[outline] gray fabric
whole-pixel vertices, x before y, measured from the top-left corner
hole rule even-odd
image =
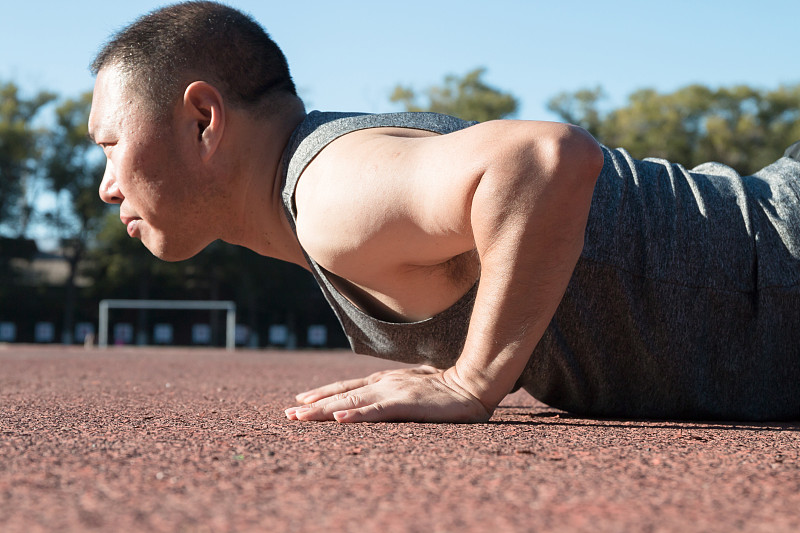
[[[788,157],[800,161],[800,141],[797,141],[790,146],[785,150],[784,157]]]
[[[785,157],[752,176],[741,177],[725,165],[709,163],[690,171],[663,160],[634,160],[623,150],[604,149],[605,163],[594,192],[583,253],[558,310],[519,381],[528,392],[552,406],[596,416],[727,419],[800,419],[800,203],[800,162]],[[404,362],[427,363],[444,368],[454,363],[462,348],[477,287],[473,287],[454,307],[426,321],[409,324],[386,323],[363,314],[330,285],[323,270],[308,258],[327,299],[338,316],[355,351]],[[294,216],[293,194],[298,178],[309,161],[332,140],[353,130],[382,126],[409,127],[444,133],[471,125],[453,118],[430,114],[351,115],[312,113],[296,132],[285,155],[286,180],[283,197],[291,220]]]
[[[412,323],[389,323],[372,318],[361,311],[335,289],[328,279],[325,271],[314,261],[306,255],[313,274],[344,329],[352,348],[355,352],[394,360],[399,362],[451,366],[460,353],[464,342],[477,286],[475,286],[451,308],[430,319]],[[444,134],[468,127],[471,123],[450,117],[429,113],[402,113],[378,115],[311,112],[291,138],[284,157],[283,167],[286,171],[283,198],[288,217],[293,225],[297,214],[294,202],[294,192],[301,173],[321,149],[340,136],[355,130],[386,126],[420,129]]]
[[[741,178],[728,167],[709,163],[691,172],[662,160],[635,161],[622,150],[605,150],[605,165],[596,187],[582,256],[551,325],[537,347],[521,379],[527,391],[549,404],[576,412],[596,415],[662,418],[757,419],[799,418],[800,412],[800,274],[798,238],[800,234],[800,164],[784,157],[754,176]]]

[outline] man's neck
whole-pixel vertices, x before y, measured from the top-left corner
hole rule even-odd
[[[276,118],[262,121],[251,119],[243,120],[240,134],[243,143],[239,158],[238,170],[242,178],[238,213],[232,214],[235,230],[226,241],[246,247],[259,254],[306,266],[302,251],[285,213],[282,197],[282,156],[292,134],[305,117],[305,111],[298,99],[296,104]]]

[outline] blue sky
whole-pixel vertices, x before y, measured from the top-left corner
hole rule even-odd
[[[650,86],[666,92],[694,82],[716,86],[743,83],[765,88],[800,83],[800,21],[800,1],[696,1],[672,0],[668,2],[551,0],[546,2],[533,1],[413,0],[387,2],[343,0],[323,2],[233,0],[230,4],[252,14],[285,50],[296,82],[310,109],[380,112],[397,110],[387,98],[397,82],[421,88],[440,82],[446,73],[461,74],[481,65],[488,69],[486,81],[517,96],[522,102],[519,118],[553,118],[545,109],[546,100],[561,91],[602,85],[609,96],[609,105],[621,104],[634,89]],[[110,34],[143,13],[163,5],[160,1],[132,0],[120,2],[84,0],[62,1],[5,1],[0,12],[0,80],[14,80],[26,90],[49,89],[70,97],[92,88],[93,80],[86,67],[100,45]]]

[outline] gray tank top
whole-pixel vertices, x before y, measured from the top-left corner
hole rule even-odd
[[[753,176],[741,177],[728,167],[711,163],[690,171],[664,160],[634,160],[623,150],[604,149],[605,164],[595,187],[583,251],[563,300],[518,382],[532,395],[555,407],[589,415],[664,418],[767,419],[800,417],[800,225],[800,163],[784,157]],[[325,271],[311,257],[306,257],[315,278],[340,321],[354,351],[402,362],[450,367],[461,354],[477,289],[477,284],[452,307],[427,320],[411,323],[388,323],[363,313],[332,286]],[[401,113],[378,115],[312,112],[293,134],[284,156],[285,183],[282,194],[289,221],[295,223],[294,191],[301,174],[313,158],[333,140],[355,130],[379,127],[405,127],[445,134],[473,124],[434,113]]]
[[[406,363],[429,364],[443,368],[451,366],[461,353],[475,296],[477,284],[452,307],[429,319],[410,323],[395,323],[378,320],[363,312],[335,289],[328,279],[326,271],[306,254],[311,271],[344,329],[353,350],[357,353],[375,356]],[[356,130],[380,127],[402,127],[429,131],[444,134],[462,129],[473,124],[455,118],[429,113],[402,113],[378,115],[315,112],[310,113],[291,138],[284,159],[286,174],[283,197],[288,217],[294,228],[297,213],[294,201],[294,194],[300,175],[320,150],[339,137]]]

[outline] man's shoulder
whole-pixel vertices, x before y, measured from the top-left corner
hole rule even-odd
[[[475,123],[447,115],[429,112],[406,112],[373,114],[367,113],[329,112],[311,111],[297,129],[291,143],[299,148],[304,145],[323,146],[342,135],[358,130],[384,127],[403,128],[423,130],[444,134],[460,130],[475,124]]]
[[[439,134],[445,134],[468,128],[476,123],[441,114],[426,112],[408,112],[375,114],[361,113],[311,111],[295,130],[290,139],[284,155],[285,183],[284,196],[287,203],[293,195],[297,182],[308,166],[318,155],[332,143],[341,137],[362,130],[372,130],[378,128],[398,128],[427,131]]]

